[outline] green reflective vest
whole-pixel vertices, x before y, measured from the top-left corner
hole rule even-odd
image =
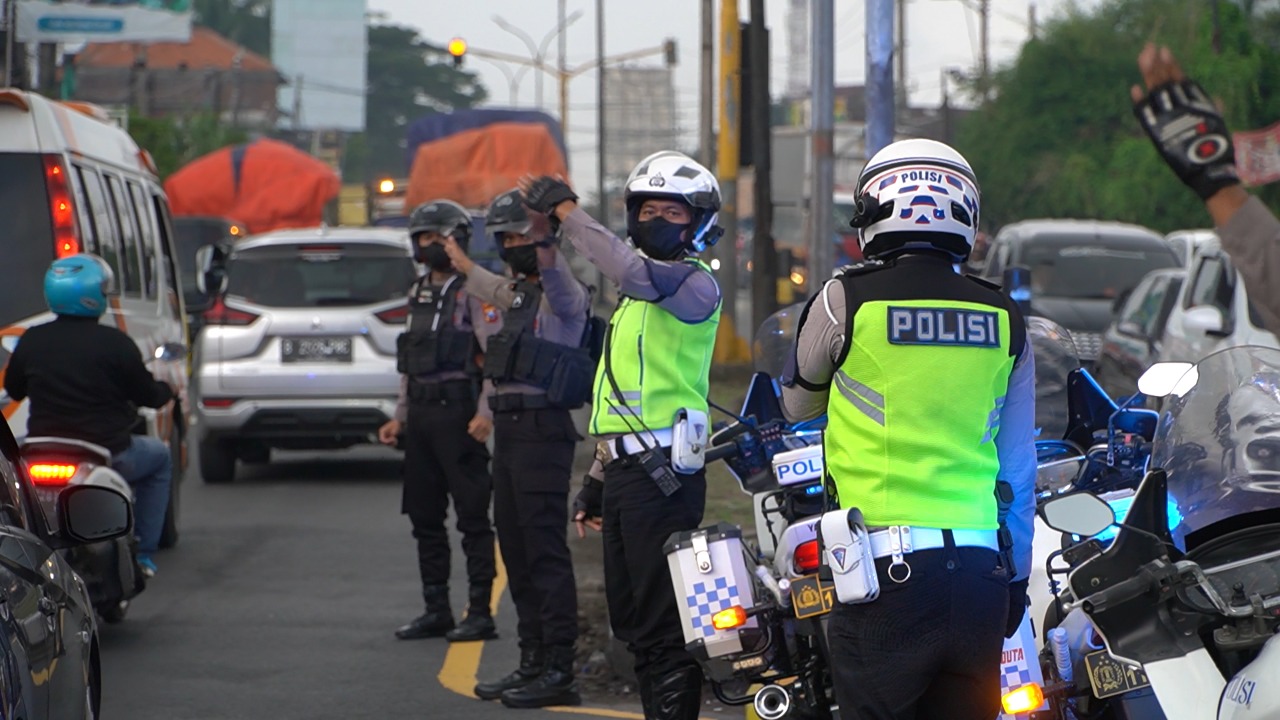
[[[624,297],[611,319],[604,357],[598,365],[593,389],[593,408],[590,431],[594,435],[638,432],[642,429],[671,428],[680,408],[694,408],[706,412],[710,369],[720,314],[720,306],[704,321],[692,324],[684,322],[657,304]],[[616,392],[606,373],[610,367],[617,385]]]
[[[998,525],[994,490],[999,466],[995,437],[1015,358],[1010,353],[1010,313],[1005,309],[981,303],[932,299],[864,302],[857,308],[847,355],[832,379],[828,403],[828,423],[824,443],[827,470],[835,484],[841,507],[859,507],[869,526],[907,525],[955,529],[996,529]]]

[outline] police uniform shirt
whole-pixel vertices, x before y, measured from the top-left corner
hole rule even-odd
[[[1008,482],[1014,489],[1015,499],[1005,523],[1014,538],[1014,560],[1019,580],[1027,577],[1032,563],[1031,539],[1034,527],[1036,459],[1034,442],[1035,388],[1034,355],[1028,342],[1011,375],[1005,403],[1000,416],[1000,431],[994,439],[1000,466],[998,479]],[[832,382],[846,340],[845,332],[848,309],[843,285],[839,279],[827,280],[820,294],[812,299],[797,335],[795,350],[795,375],[814,387]],[[937,312],[956,314],[961,311],[949,310],[911,314],[891,319],[888,328],[894,343],[935,344],[964,343],[999,343],[998,328],[990,328],[987,323],[995,321],[995,314],[981,313],[960,313],[966,317],[938,317]],[[780,390],[783,413],[793,422],[815,418],[827,411],[829,386],[809,391],[797,383],[789,383]],[[946,377],[941,377],[930,391],[942,396],[946,394]]]
[[[589,295],[587,289],[574,275],[564,254],[556,250],[554,266],[540,267],[539,273],[543,292],[534,328],[535,336],[546,341],[577,348],[581,341],[588,313]],[[516,290],[514,280],[494,273],[476,264],[468,274],[464,288],[471,297],[482,302],[485,309],[497,308],[504,311],[513,307],[514,303],[524,301]],[[529,384],[510,382],[504,382],[494,390],[499,394],[516,393],[545,394],[545,390]]]
[[[479,299],[467,294],[463,288],[464,282],[460,276],[451,284],[447,281],[432,285],[428,273],[412,285],[408,295],[412,301],[416,293],[423,301],[435,293],[443,292],[447,284],[451,292],[457,292],[458,296],[455,304],[452,322],[457,330],[474,332],[482,353],[487,347],[488,339],[502,328],[502,317],[497,308],[487,307]],[[418,382],[439,382],[468,379],[467,372],[460,370],[447,370],[415,377]],[[408,405],[408,376],[401,374],[400,385],[395,418],[402,423],[407,421]],[[485,380],[477,408],[477,415],[492,419],[492,414],[487,399],[493,392],[491,384]],[[405,332],[409,331],[415,321],[411,312],[406,324]]]

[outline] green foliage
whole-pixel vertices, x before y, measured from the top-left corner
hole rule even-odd
[[[129,133],[138,145],[150,151],[155,161],[162,180],[184,165],[199,157],[224,147],[247,142],[249,138],[245,132],[220,123],[216,115],[210,114],[195,115],[187,118],[148,118],[132,113],[129,119]]]
[[[1210,221],[1202,205],[1168,170],[1132,116],[1129,87],[1141,81],[1135,59],[1149,37],[1172,47],[1188,73],[1220,99],[1229,122],[1234,129],[1256,129],[1280,120],[1280,52],[1260,40],[1256,25],[1271,17],[1280,27],[1280,12],[1272,11],[1251,16],[1234,3],[1221,2],[1219,20],[1220,54],[1213,50],[1213,20],[1207,4],[1199,0],[1110,0],[1089,14],[1074,10],[1048,23],[1037,40],[1026,43],[1016,63],[993,76],[994,99],[967,118],[959,130],[957,146],[973,164],[983,187],[984,224],[993,230],[1006,223],[1032,217],[1074,217],[1119,220],[1142,224],[1162,231],[1204,226]],[[1263,200],[1280,201],[1280,186],[1262,189]]]
[[[270,57],[271,33],[271,0],[193,0],[194,23],[207,27],[254,52],[265,57]]]

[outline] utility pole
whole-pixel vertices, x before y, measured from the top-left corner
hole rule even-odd
[[[567,67],[566,69],[567,38],[566,33],[560,32],[558,38],[558,54],[557,65],[559,81],[559,116],[563,131],[567,137],[569,123],[568,118]],[[566,0],[558,0],[558,27],[564,27],[566,14]]]
[[[715,67],[714,48],[714,0],[701,0],[700,110],[699,129],[699,161],[709,169],[714,168],[714,134],[713,121],[715,102],[714,71]]]
[[[990,68],[989,61],[990,45],[989,34],[990,0],[979,0],[980,28],[981,62],[982,92],[983,102],[988,101],[990,94]]]
[[[750,0],[751,13],[749,28],[751,97],[752,105],[748,110],[751,115],[752,162],[754,174],[753,209],[754,213],[752,292],[753,328],[757,328],[776,310],[779,273],[777,254],[772,233],[773,210],[771,188],[771,138],[769,76],[770,53],[768,31],[765,25],[764,0]],[[782,275],[789,277],[791,268],[785,268]]]
[[[1038,38],[1038,25],[1036,11],[1036,4],[1033,2],[1028,5],[1028,27],[1030,39],[1034,40]]]
[[[947,68],[940,69],[941,97],[940,113],[942,117],[943,127],[943,142],[950,145],[952,141],[951,114],[950,111],[948,87],[948,73]]]
[[[813,231],[810,239],[808,277],[809,288],[812,293],[831,276],[834,263],[832,241],[834,234],[833,198],[834,190],[833,134],[834,130],[834,57],[835,53],[834,30],[834,0],[813,0],[810,11],[812,47],[811,64],[811,84],[812,100],[810,116],[812,176],[810,206],[810,225]]]
[[[869,160],[876,152],[893,142],[895,127],[894,102],[894,86],[892,69],[893,43],[893,0],[867,0],[866,9],[866,114],[866,154]],[[825,241],[830,242],[829,234]]]
[[[897,27],[896,58],[897,64],[896,87],[899,108],[904,108],[908,105],[907,86],[906,59],[906,10],[907,0],[896,0],[897,20]]]
[[[1212,0],[1211,8],[1212,12],[1212,48],[1215,55],[1221,55],[1221,34],[1220,15],[1219,0]]]
[[[604,14],[604,0],[597,0],[596,5],[597,103],[597,146],[598,160],[597,175],[598,221],[606,228],[610,227],[608,215],[609,205],[607,198],[605,185],[606,149],[606,129],[605,98],[606,68],[604,62],[605,53]],[[568,132],[566,127],[563,132]]]
[[[5,5],[5,87],[14,87],[14,75],[13,68],[15,55],[16,13],[17,0],[6,0]]]
[[[721,312],[722,324],[726,323],[736,331],[736,315],[738,291],[737,265],[738,199],[737,185],[739,170],[740,65],[741,53],[738,5],[735,0],[721,0],[720,39],[719,132],[717,154],[717,173],[722,195],[720,222],[725,232],[720,244],[728,250],[721,255],[722,264],[719,273],[724,301]]]

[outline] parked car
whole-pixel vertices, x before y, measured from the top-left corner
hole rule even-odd
[[[1198,249],[1207,242],[1217,242],[1216,231],[1209,229],[1177,230],[1166,235],[1165,239],[1179,256],[1183,259],[1184,266],[1189,267],[1196,255]]]
[[[1052,320],[1070,331],[1083,364],[1090,365],[1100,356],[1103,332],[1110,322],[1115,301],[1133,289],[1147,273],[1157,269],[1181,267],[1182,262],[1163,237],[1153,231],[1136,225],[1088,220],[1027,220],[1005,226],[997,233],[988,252],[983,277],[1001,284],[1005,270],[1016,267],[1030,269],[1031,313]]]
[[[206,483],[224,483],[234,480],[237,460],[268,462],[271,449],[340,449],[369,441],[379,427],[394,416],[399,386],[395,343],[408,318],[407,291],[418,272],[404,231],[384,228],[321,228],[272,232],[248,238],[235,244],[220,274],[205,266],[201,282],[217,296],[205,317],[206,326],[197,341],[195,375],[201,472]]]
[[[104,487],[78,485],[65,487],[58,494],[58,513],[49,520],[39,508],[30,474],[20,457],[17,443],[8,425],[0,423],[0,532],[0,640],[0,717],[33,720],[90,720],[98,717],[102,692],[98,626],[85,584],[63,557],[83,545],[119,538],[132,531],[131,503],[123,494]]]
[[[1152,271],[1119,304],[1119,310],[1103,335],[1102,349],[1094,373],[1095,378],[1114,399],[1124,397],[1137,393],[1137,379],[1153,364],[1160,361],[1166,325],[1179,297],[1187,273],[1183,268]]]

